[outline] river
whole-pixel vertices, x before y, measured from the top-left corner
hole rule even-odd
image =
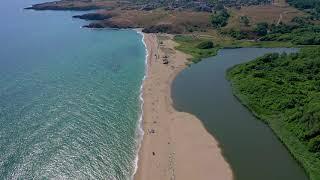
[[[172,89],[172,98],[176,109],[180,111],[188,112],[195,115],[201,120],[208,131],[219,141],[224,156],[231,166],[236,180],[308,180],[307,175],[297,162],[268,126],[261,121],[256,119],[233,95],[230,83],[226,78],[226,70],[237,64],[244,63],[270,52],[296,52],[298,49],[274,48],[241,48],[239,49],[226,49],[220,50],[217,56],[205,59],[198,64],[194,64],[180,73],[173,82]]]

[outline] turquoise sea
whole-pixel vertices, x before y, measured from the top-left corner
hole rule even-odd
[[[134,174],[138,140],[139,122],[141,107],[139,96],[145,69],[145,48],[142,42],[142,36],[133,30],[94,30],[79,28],[87,22],[72,19],[72,15],[81,14],[81,12],[63,12],[22,10],[23,8],[35,3],[43,2],[45,0],[2,0],[0,8],[0,154],[0,179],[128,179]]]

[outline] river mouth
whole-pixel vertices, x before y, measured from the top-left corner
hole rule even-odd
[[[208,131],[219,141],[223,154],[228,162],[231,166],[236,180],[282,180],[286,179],[295,180],[307,180],[308,178],[302,167],[294,159],[286,148],[273,133],[271,129],[261,121],[256,119],[233,95],[230,83],[226,78],[226,71],[235,65],[247,62],[267,53],[278,52],[284,52],[288,53],[297,51],[297,49],[291,48],[242,48],[238,49],[226,49],[220,50],[217,56],[206,59],[184,70],[177,76],[172,85],[172,97],[175,109],[196,115],[202,122]]]

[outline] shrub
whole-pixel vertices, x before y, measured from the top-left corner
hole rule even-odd
[[[211,22],[213,26],[213,27],[217,28],[226,26],[227,24],[227,22],[230,16],[228,12],[225,9],[221,11],[212,15],[211,16]]]
[[[249,18],[246,16],[240,16],[240,23],[246,26],[249,26],[250,22]]]
[[[264,22],[262,23],[258,23],[255,29],[255,32],[260,36],[262,36],[267,35],[268,31],[268,24]]]
[[[319,152],[320,150],[320,136],[318,136],[312,139],[311,140],[308,145],[309,149],[309,151],[314,152]]]
[[[214,45],[212,41],[202,41],[204,42],[200,42],[196,47],[199,49],[210,49],[214,47]]]

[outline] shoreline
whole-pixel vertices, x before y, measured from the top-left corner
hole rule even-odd
[[[147,46],[145,42],[145,36],[141,29],[134,29],[136,32],[142,36],[142,38],[141,40],[144,45],[145,49],[145,54],[146,52],[145,59],[145,69],[144,71],[145,73],[142,79],[142,82],[140,88],[139,103],[140,101],[140,111],[139,118],[136,131],[136,136],[137,143],[136,150],[136,154],[134,162],[134,170],[132,176],[131,174],[131,179],[135,179],[134,178],[138,170],[139,154],[140,149],[142,144],[144,134],[143,125],[143,109],[144,103],[143,94],[143,90],[144,84],[148,74],[148,62],[149,54]]]
[[[215,178],[221,180],[233,180],[233,174],[229,164],[225,161],[218,143],[211,134],[209,134],[202,124],[201,121],[191,114],[176,111],[172,106],[171,91],[171,84],[177,74],[187,67],[187,55],[174,49],[176,45],[172,40],[171,36],[167,35],[147,34],[137,31],[142,34],[144,43],[146,47],[146,65],[145,76],[142,83],[142,89],[140,98],[142,107],[137,131],[143,129],[142,133],[138,135],[139,141],[137,148],[137,153],[135,170],[132,179],[141,180],[157,179],[161,180],[170,179],[210,179]],[[163,64],[163,59],[164,55],[168,57],[169,64]]]

